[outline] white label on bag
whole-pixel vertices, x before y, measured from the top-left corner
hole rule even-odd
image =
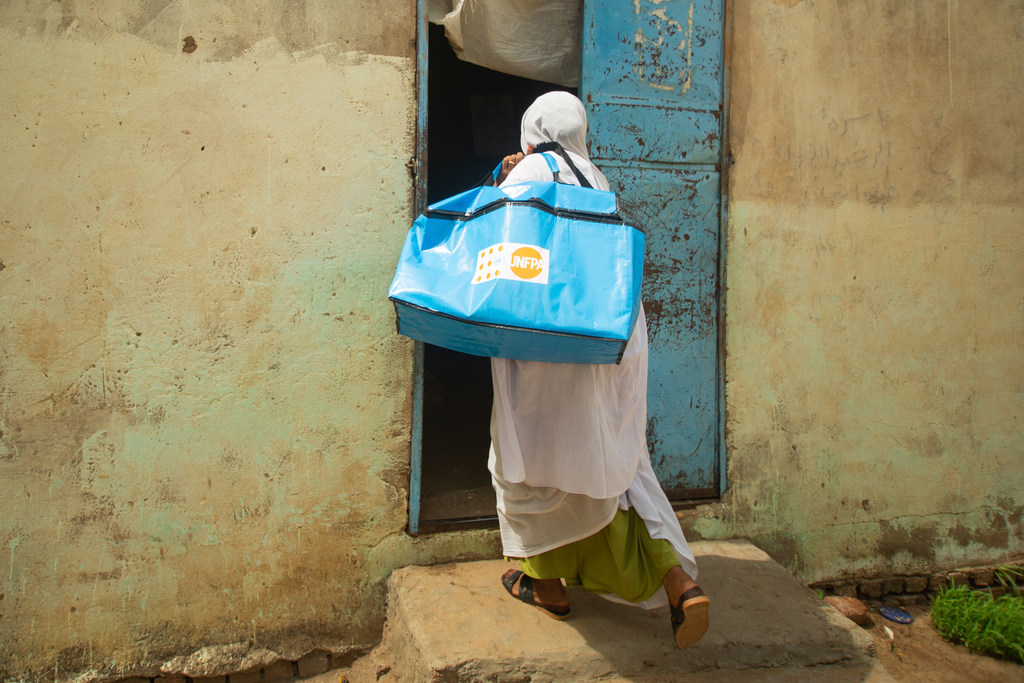
[[[503,279],[542,284],[548,284],[549,250],[538,246],[518,243],[502,242],[479,251],[472,282],[478,284],[497,279]]]

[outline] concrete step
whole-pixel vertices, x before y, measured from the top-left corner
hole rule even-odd
[[[509,597],[498,579],[510,565],[501,560],[399,569],[389,579],[388,613],[384,639],[374,660],[388,659],[386,666],[377,666],[375,676],[400,681],[604,681],[891,681],[876,659],[871,638],[811,592],[763,552],[747,542],[699,542],[692,545],[700,567],[699,582],[712,601],[711,626],[704,638],[692,648],[678,649],[672,639],[667,607],[651,611],[615,604],[579,589],[568,589],[574,616],[561,623]]]

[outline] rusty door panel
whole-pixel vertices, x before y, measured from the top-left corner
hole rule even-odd
[[[715,111],[721,107],[723,48],[722,36],[723,18],[723,0],[686,1],[682,0],[584,0],[584,40],[592,41],[590,46],[584,45],[583,77],[587,79],[586,88],[589,93],[632,101],[683,107],[694,110]]]
[[[647,255],[643,295],[651,343],[648,402],[648,441],[655,470],[672,499],[714,497],[719,491],[718,309],[723,26],[723,0],[633,0],[585,0],[581,96],[589,110],[591,154],[619,195],[622,211],[647,233]]]
[[[643,296],[650,336],[650,365],[648,392],[648,442],[654,467],[664,487],[678,498],[717,495],[718,466],[717,315],[718,210],[719,176],[717,172],[683,167],[656,169],[606,165],[604,170],[615,187],[642,188],[642,194],[624,191],[622,210],[646,230],[647,244]]]
[[[663,106],[643,106],[634,104],[592,103],[588,115],[590,123],[591,154],[596,158],[674,164],[681,163],[717,165],[720,158],[720,144],[718,112],[701,111]]]

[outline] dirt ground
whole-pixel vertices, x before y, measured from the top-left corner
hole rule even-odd
[[[972,682],[997,683],[1008,682],[1019,683],[1024,682],[1024,666],[1010,662],[972,653],[965,648],[945,640],[931,624],[928,605],[905,607],[915,618],[913,623],[906,625],[890,622],[872,609],[873,625],[865,629],[875,640],[879,659],[890,675],[898,681],[918,681],[930,683],[957,683]],[[894,632],[895,640],[890,641],[882,626],[887,626]]]

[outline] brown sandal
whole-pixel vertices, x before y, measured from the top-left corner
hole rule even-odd
[[[686,591],[680,598],[678,605],[670,605],[671,619],[675,643],[680,647],[687,647],[697,642],[705,633],[709,626],[709,614],[710,600],[698,586]]]

